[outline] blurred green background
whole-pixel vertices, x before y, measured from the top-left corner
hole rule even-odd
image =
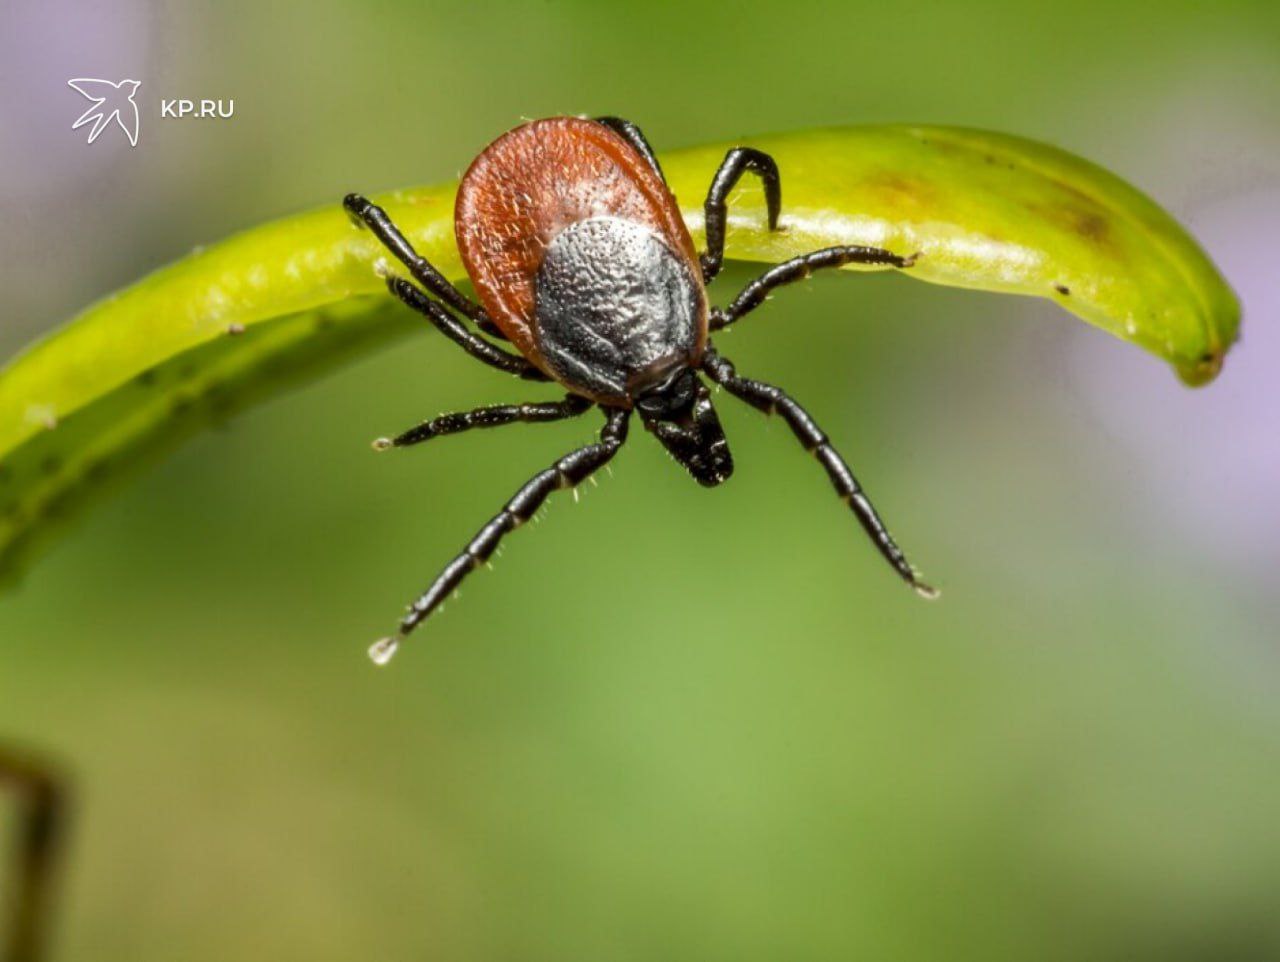
[[[639,122],[659,149],[756,132],[853,122],[915,121],[984,126],[1051,141],[1108,166],[1152,193],[1202,239],[1245,301],[1245,337],[1216,385],[1191,393],[1160,363],[1038,302],[941,289],[894,276],[827,276],[782,294],[721,343],[743,371],[790,387],[835,439],[943,600],[924,605],[894,579],[783,426],[722,400],[739,474],[718,491],[698,489],[641,431],[579,507],[563,496],[385,670],[372,669],[363,649],[521,481],[595,430],[595,419],[463,436],[376,458],[367,441],[444,410],[554,394],[498,377],[426,332],[204,435],[100,506],[0,602],[0,739],[48,754],[71,773],[77,801],[55,931],[56,958],[107,960],[373,959],[1264,960],[1280,958],[1280,568],[1280,347],[1275,256],[1280,207],[1280,11],[1273,2],[818,3],[389,2],[102,4],[8,0],[0,27],[0,357],[151,268],[247,225],[362,191],[444,180],[521,117],[615,112]],[[235,98],[233,120],[144,122],[137,149],[106,135],[90,149],[69,125],[83,107],[66,78],[129,75],[152,97]],[[722,301],[753,273],[737,266],[714,285]]]

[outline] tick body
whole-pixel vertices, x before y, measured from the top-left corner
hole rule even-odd
[[[504,135],[480,154],[462,179],[457,199],[455,225],[461,256],[482,303],[504,336],[546,375],[595,402],[631,409],[635,395],[671,369],[697,363],[707,342],[708,305],[695,249],[676,205],[658,172],[621,136],[600,123],[576,118],[556,118],[527,124]]]
[[[715,351],[709,336],[758,307],[773,288],[808,277],[813,270],[857,263],[909,268],[915,258],[872,247],[848,246],[822,249],[775,266],[749,285],[724,309],[710,307],[706,287],[722,266],[727,195],[746,172],[760,177],[765,191],[769,229],[777,229],[781,203],[780,171],[768,155],[744,146],[729,151],[710,186],[705,203],[707,250],[699,255],[650,146],[635,125],[617,118],[558,118],[530,122],[503,135],[476,158],[460,183],[455,210],[455,232],[463,263],[481,303],[471,302],[412,248],[385,212],[354,193],[343,203],[357,224],[371,229],[416,280],[390,276],[389,289],[475,358],[530,381],[556,382],[568,392],[561,401],[503,405],[444,415],[374,444],[376,448],[404,447],[470,428],[570,418],[599,407],[606,418],[597,442],[569,453],[527,482],[410,607],[396,634],[375,644],[370,655],[381,664],[476,566],[487,561],[504,535],[530,518],[552,491],[574,486],[610,461],[625,440],[632,414],[702,486],[718,486],[734,472],[732,458],[708,391],[707,380],[766,413],[780,413],[803,446],[821,462],[838,494],[900,576],[928,598],[936,594],[916,577],[848,467],[807,412],[778,387],[738,376],[733,364]]]

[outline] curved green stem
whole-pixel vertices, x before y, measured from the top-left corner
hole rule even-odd
[[[1169,361],[1188,385],[1212,380],[1237,333],[1241,311],[1232,291],[1195,241],[1155,203],[1115,176],[1062,150],[1018,138],[968,129],[871,125],[791,133],[744,141],[775,156],[783,177],[782,231],[767,233],[760,186],[743,182],[731,199],[726,251],[730,258],[771,262],[835,243],[872,245],[921,256],[907,275],[934,283],[1051,298],[1070,312]],[[13,571],[30,546],[103,481],[232,411],[347,359],[357,347],[375,345],[414,328],[406,312],[390,311],[374,266],[385,254],[369,234],[351,227],[336,197],[325,208],[260,226],[186,257],[107,298],[13,359],[0,372],[0,574]],[[451,279],[463,277],[452,233],[453,183],[377,197],[421,252]],[[705,188],[730,143],[666,153],[660,159],[692,230],[700,236]]]

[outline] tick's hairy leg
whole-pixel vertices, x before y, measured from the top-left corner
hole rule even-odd
[[[419,254],[382,208],[356,192],[344,197],[343,206],[355,223],[369,229],[388,250],[408,268],[415,279],[449,306],[463,314],[492,336],[503,337],[481,306],[465,296],[425,258]]]
[[[535,402],[489,406],[461,412],[447,413],[423,422],[391,438],[380,438],[372,444],[376,451],[413,445],[444,435],[459,433],[478,428],[490,428],[516,423],[542,423],[562,420],[579,416],[593,406],[593,402],[571,393],[559,402]]]
[[[922,582],[894,540],[845,461],[830,444],[828,438],[808,413],[781,389],[766,383],[737,376],[734,365],[709,347],[704,358],[704,369],[710,378],[728,391],[759,410],[769,414],[779,413],[786,421],[798,440],[824,467],[837,493],[848,505],[881,554],[902,578],[923,597],[932,599],[937,596],[936,590]]]
[[[508,352],[477,335],[430,297],[405,279],[393,276],[387,279],[388,288],[398,298],[407,305],[427,317],[440,332],[457,344],[471,356],[497,369],[528,380],[545,381],[549,379],[540,370],[521,356]]]
[[[629,120],[612,116],[593,117],[594,121],[608,127],[628,141],[645,159],[662,180],[666,183],[665,176],[653,150],[640,128]]]
[[[725,309],[713,309],[710,320],[711,331],[723,329],[760,306],[775,288],[809,278],[815,270],[838,268],[850,264],[881,265],[905,269],[913,265],[919,255],[901,256],[880,248],[860,246],[835,246],[800,255],[773,267],[749,283]]]
[[[766,200],[768,229],[772,231],[777,229],[781,200],[781,186],[777,164],[769,154],[749,147],[736,147],[728,152],[714,176],[704,203],[706,243],[706,251],[700,259],[704,282],[709,284],[719,272],[723,263],[725,234],[727,219],[727,197],[744,173],[750,171],[761,178]]]
[[[376,642],[370,649],[370,655],[376,663],[385,663],[394,653],[400,642],[435,610],[462,582],[472,571],[491,557],[504,536],[529,520],[553,491],[573,488],[611,460],[626,440],[630,412],[622,409],[605,408],[606,422],[600,433],[599,441],[571,452],[528,481],[487,524],[483,526],[461,553],[447,565],[423,594],[413,603],[395,635]]]

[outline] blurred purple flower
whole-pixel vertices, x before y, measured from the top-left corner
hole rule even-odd
[[[1213,552],[1215,562],[1239,565],[1241,576],[1274,584],[1280,556],[1280,325],[1280,269],[1277,265],[1277,225],[1280,221],[1280,184],[1221,199],[1200,209],[1188,225],[1213,258],[1243,301],[1244,319],[1241,339],[1228,356],[1221,378],[1206,388],[1192,390],[1182,387],[1171,372],[1137,350],[1120,350],[1103,338],[1081,338],[1073,367],[1078,391],[1121,442],[1129,446],[1149,473],[1146,499],[1137,508],[1149,508],[1152,526],[1195,542],[1200,550]]]
[[[101,174],[103,158],[124,148],[129,145],[108,137],[89,147],[71,125],[83,110],[83,100],[66,82],[74,77],[134,78],[146,81],[153,19],[147,4],[135,0],[98,4],[59,0],[7,0],[0,15],[0,60],[4,73],[0,96],[0,200],[16,206],[28,206],[41,195]]]

